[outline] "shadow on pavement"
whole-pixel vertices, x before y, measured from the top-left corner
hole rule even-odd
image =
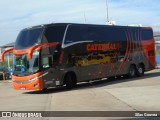
[[[91,82],[78,83],[78,84],[73,90],[72,88],[72,92],[74,90],[85,89],[96,88],[105,86],[115,84],[122,83],[130,81],[134,81],[143,79],[148,78],[153,78],[159,76],[160,76],[160,72],[156,72],[152,73],[148,73],[146,74],[142,77],[138,77],[130,79],[125,78],[121,77],[120,77],[113,79],[102,80],[98,80]],[[66,90],[65,86],[61,87],[55,88],[50,88],[44,91],[33,91],[25,92],[22,94],[49,94],[63,92],[69,91],[70,90]]]

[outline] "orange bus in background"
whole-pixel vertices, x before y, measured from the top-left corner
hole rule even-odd
[[[47,88],[61,86],[65,85],[69,89],[73,88],[78,82],[81,82],[106,78],[114,76],[124,75],[130,77],[142,76],[145,72],[154,69],[156,64],[155,59],[155,41],[154,41],[152,28],[146,27],[113,26],[103,25],[80,24],[64,23],[59,23],[55,24],[51,24],[36,26],[24,29],[20,32],[16,40],[14,48],[8,49],[2,53],[2,61],[4,61],[4,55],[8,52],[13,52],[13,68],[12,83],[14,88],[18,90],[42,90]]]

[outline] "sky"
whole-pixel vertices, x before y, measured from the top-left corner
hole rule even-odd
[[[57,23],[85,23],[85,16],[86,18],[86,24],[106,24],[107,15],[106,8],[106,0],[0,0],[0,46],[11,42],[15,42],[17,36],[20,31],[25,28],[42,24]],[[142,24],[142,26],[149,26],[153,28],[153,31],[160,31],[160,5],[159,0],[108,0],[108,6],[109,20],[116,21],[116,25]]]

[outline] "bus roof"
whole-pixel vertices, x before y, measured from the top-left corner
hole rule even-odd
[[[87,26],[96,26],[99,27],[97,26],[106,27],[116,27],[129,28],[139,28],[152,29],[151,27],[147,27],[133,26],[127,26],[113,25],[109,25],[95,24],[88,24],[74,23],[53,23],[49,24],[44,24],[36,26],[29,27],[22,30],[30,29],[43,28],[52,26],[56,25],[59,26],[57,25],[61,26],[74,25]]]

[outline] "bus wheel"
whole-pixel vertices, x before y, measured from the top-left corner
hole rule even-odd
[[[73,88],[74,82],[72,78],[71,74],[67,74],[66,78],[65,79],[66,88],[69,90],[71,90]]]
[[[144,75],[144,66],[140,64],[137,69],[137,76],[139,76],[139,77]]]
[[[131,65],[129,69],[128,77],[129,76],[131,78],[135,77],[136,75],[136,69],[134,65]]]
[[[47,88],[43,88],[42,91],[43,92],[45,93],[49,91],[48,90]]]

